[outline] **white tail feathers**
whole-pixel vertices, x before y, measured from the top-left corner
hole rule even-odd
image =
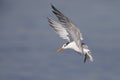
[[[92,62],[93,62],[93,58],[91,54],[89,53],[87,53],[85,54],[84,63],[88,60],[87,59],[91,61]]]
[[[93,62],[93,58],[90,54],[89,56],[89,60],[92,62]]]
[[[87,53],[87,58],[92,62],[93,62],[93,58],[91,54],[89,53]]]

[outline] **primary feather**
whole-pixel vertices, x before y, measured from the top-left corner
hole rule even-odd
[[[67,49],[72,49],[79,53],[84,54],[85,56],[84,61],[85,63],[88,58],[90,61],[93,61],[93,58],[92,58],[90,50],[89,50],[87,45],[81,41],[83,41],[83,39],[82,35],[80,31],[69,19],[67,19],[69,18],[64,15],[57,9],[52,5],[51,4],[52,10],[52,11],[56,16],[58,18],[59,22],[57,22],[49,18],[48,17],[48,21],[50,25],[55,31],[62,39],[65,39],[69,42],[65,44],[64,43],[62,48]]]
[[[80,34],[80,30],[68,19],[69,18],[64,15],[52,5],[53,12],[61,23],[68,31],[69,32],[71,37],[74,42],[75,40],[76,45],[83,51],[82,46],[82,42],[83,38],[81,32]]]
[[[63,26],[59,23],[53,20],[48,18],[48,23],[49,21],[50,25],[56,32],[61,38],[65,39],[70,42],[70,38],[68,36],[69,34]]]

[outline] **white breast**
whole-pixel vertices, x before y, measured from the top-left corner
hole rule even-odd
[[[76,51],[77,52],[81,53],[82,55],[82,52],[78,47],[74,41],[70,42],[67,46],[68,49],[72,49]]]

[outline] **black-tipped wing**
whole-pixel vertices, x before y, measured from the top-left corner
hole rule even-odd
[[[56,15],[58,19],[61,23],[63,26],[64,24],[64,26],[68,31],[70,33],[71,37],[75,42],[78,47],[83,51],[82,45],[82,41],[83,39],[79,29],[65,16],[58,10],[52,5],[51,6],[53,10],[51,11]]]

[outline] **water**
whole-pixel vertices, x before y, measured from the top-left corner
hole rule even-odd
[[[82,1],[76,0],[62,1],[34,0],[8,0],[4,0],[0,2],[0,80],[81,80],[119,80],[120,78],[119,76],[120,72],[119,68],[120,64],[119,62],[120,58],[119,50],[120,48],[119,43],[120,39],[119,35],[120,25],[119,21],[120,21],[119,11],[120,5],[119,6],[120,0],[110,1],[102,1],[90,0],[92,1],[86,0],[88,1],[80,0]],[[83,56],[80,56],[71,50],[66,50],[60,53],[56,52],[57,48],[61,46],[65,42],[55,34],[48,24],[46,17],[56,17],[52,13],[50,9],[50,3],[54,4],[59,9],[73,21],[80,29],[83,35],[85,41],[89,46],[93,53],[94,61],[93,63],[89,62],[83,64]]]

